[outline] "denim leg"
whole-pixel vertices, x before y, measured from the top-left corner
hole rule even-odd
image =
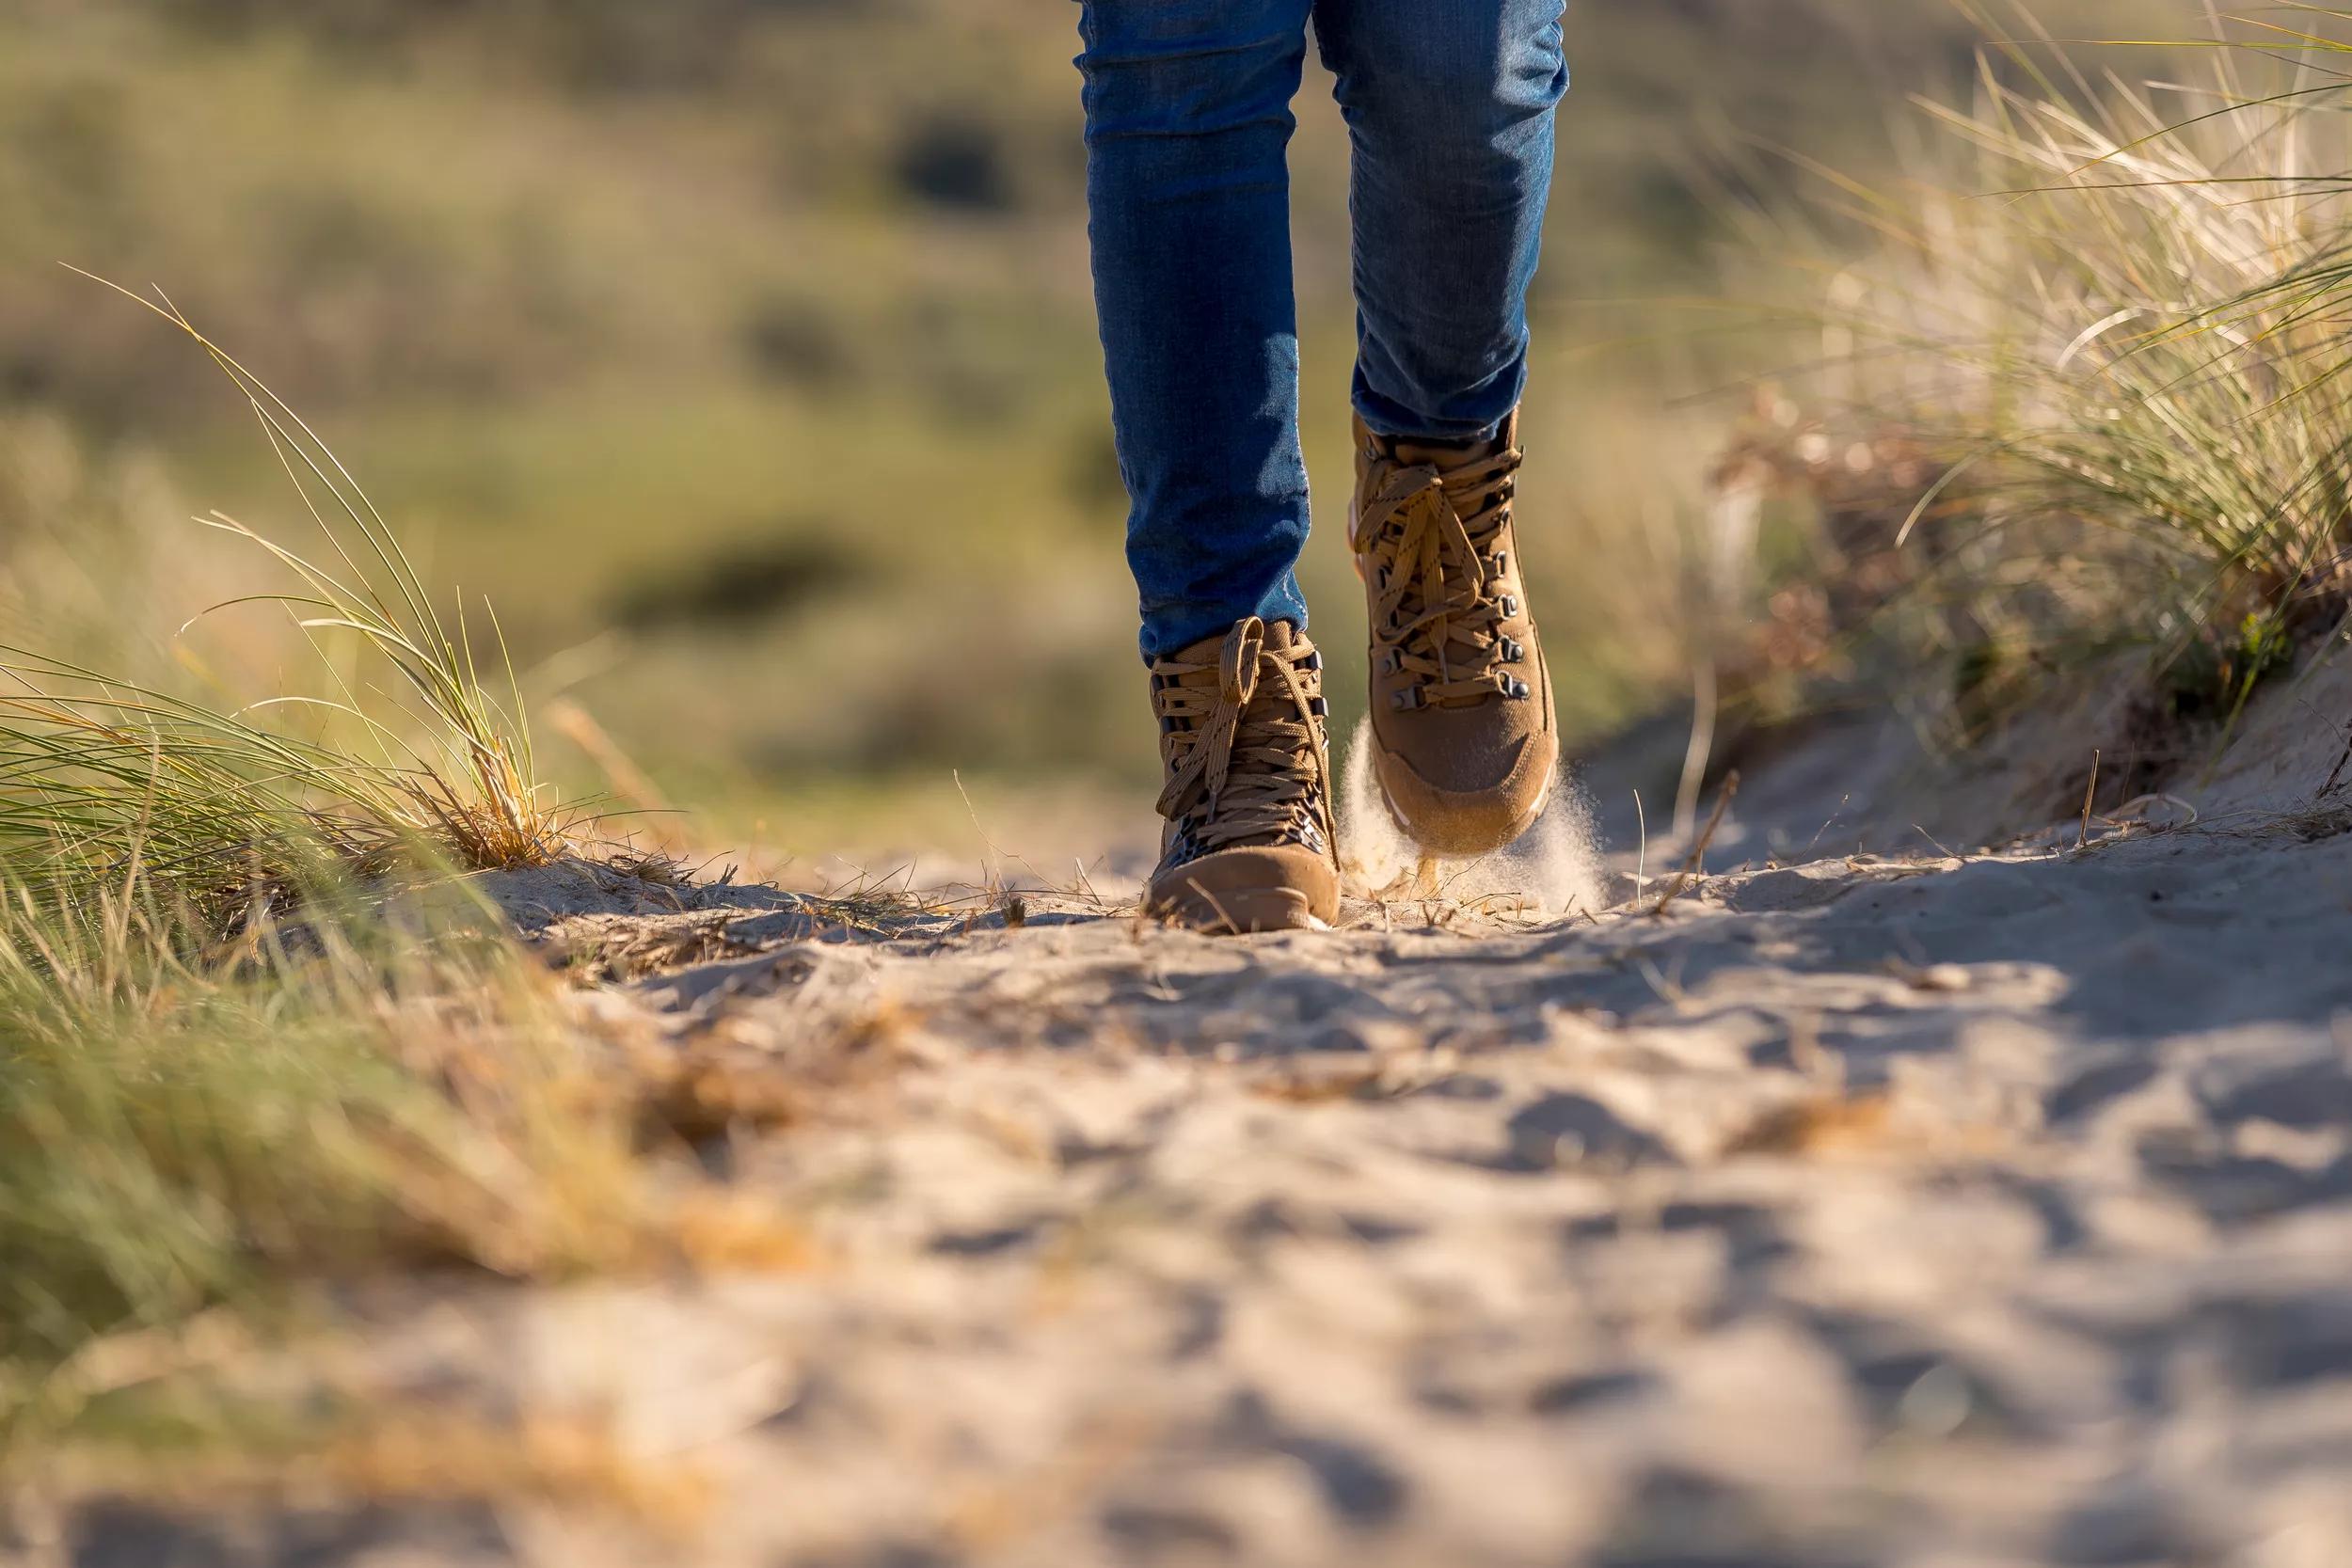
[[[1298,353],[1289,225],[1287,150],[1295,124],[1290,108],[1301,80],[1310,0],[1084,0],[1081,22],[1094,278],[1121,468],[1132,499],[1127,553],[1140,593],[1145,657],[1166,655],[1253,615],[1307,624],[1295,567],[1309,529],[1307,477],[1297,432]]]
[[[1565,0],[1315,0],[1314,25],[1350,132],[1355,158],[1352,194],[1359,346],[1354,395],[1358,410],[1375,432],[1391,436],[1469,440],[1491,435],[1521,399],[1528,371],[1527,293],[1537,265],[1553,165],[1555,111],[1569,85],[1561,32]]]

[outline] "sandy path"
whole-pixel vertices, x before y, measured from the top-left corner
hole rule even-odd
[[[905,1560],[1706,1564],[2190,1561],[2261,1540],[2260,1562],[2352,1562],[2352,838],[2185,834],[2026,861],[1815,866],[1712,880],[1668,913],[1516,934],[1372,934],[1220,945],[1100,923],[967,937],[929,951],[808,947],[684,977],[660,994],[742,1041],[887,998],[932,1065],[906,1079],[890,1127],[850,1126],[777,1145],[746,1177],[818,1200],[845,1271],[743,1308],[743,1330],[795,1364],[786,1413],[741,1444],[741,1460],[805,1488],[777,1544],[836,1539],[850,1562]],[[764,1488],[741,1528],[777,1523]]]
[[[1220,942],[1041,912],[1025,929],[928,930],[892,942],[801,940],[772,918],[773,949],[644,982],[635,992],[684,1048],[739,1063],[765,1058],[832,1084],[817,1121],[734,1148],[733,1178],[807,1217],[827,1260],[810,1273],[732,1284],[458,1296],[388,1333],[384,1362],[419,1386],[458,1378],[535,1407],[604,1412],[634,1450],[712,1477],[722,1500],[692,1544],[622,1543],[603,1525],[537,1513],[365,1515],[237,1534],[257,1561],[750,1562],[789,1568],[909,1568],[935,1564],[1604,1564],[1615,1568],[2205,1562],[2340,1568],[2352,1543],[2352,817],[2240,831],[2144,833],[2086,852],[1905,863],[1839,861],[1706,879],[1658,919],[1649,905],[1543,929],[1395,930]],[[209,1562],[204,1531],[174,1527],[168,1557],[138,1516],[94,1515],[80,1561]]]

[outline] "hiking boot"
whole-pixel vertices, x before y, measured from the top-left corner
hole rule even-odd
[[[1369,601],[1375,775],[1397,824],[1426,851],[1452,856],[1482,856],[1512,843],[1533,826],[1547,805],[1560,754],[1550,683],[1526,598],[1511,513],[1521,458],[1515,414],[1492,441],[1459,446],[1409,442],[1375,436],[1358,420],[1358,487],[1350,536]]]
[[[1289,624],[1253,619],[1152,664],[1152,696],[1161,729],[1166,784],[1157,809],[1168,824],[1146,905],[1147,915],[1210,932],[1237,934],[1328,927],[1337,917],[1340,898],[1321,681],[1322,659],[1305,635]]]

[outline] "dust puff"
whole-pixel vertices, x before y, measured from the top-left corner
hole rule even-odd
[[[1437,898],[1493,914],[1549,918],[1597,912],[1605,907],[1603,868],[1590,800],[1564,767],[1544,814],[1520,840],[1493,854],[1472,860],[1429,856],[1403,832],[1387,808],[1374,770],[1372,726],[1367,719],[1357,726],[1343,767],[1339,823],[1342,868],[1349,893],[1376,902]]]

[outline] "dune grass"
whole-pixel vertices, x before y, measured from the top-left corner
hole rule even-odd
[[[464,869],[540,865],[560,853],[587,813],[556,800],[535,779],[528,720],[510,668],[504,700],[484,683],[465,625],[448,626],[384,517],[313,431],[277,396],[170,307],[140,299],[203,348],[251,408],[333,558],[326,566],[217,513],[199,521],[247,542],[289,577],[290,586],[230,602],[282,606],[319,652],[333,687],[326,697],[283,695],[241,708],[142,685],[22,647],[0,645],[0,871],[37,896],[64,898],[127,877],[226,926],[255,900],[277,901],[323,872],[379,876],[406,856],[444,856]],[[356,641],[360,659],[329,657],[324,639]],[[391,672],[392,690],[367,684],[376,669]]]
[[[215,514],[210,520],[291,577],[291,586],[252,597],[289,611],[330,674],[329,695],[245,705],[135,683],[21,647],[0,651],[0,1457],[71,1424],[86,1397],[87,1354],[126,1331],[164,1331],[209,1305],[265,1303],[285,1282],[442,1259],[532,1278],[639,1255],[647,1239],[648,1174],[636,1156],[625,1079],[562,1010],[550,977],[465,898],[421,901],[405,892],[451,871],[538,865],[566,852],[586,816],[538,784],[520,698],[492,696],[463,629],[445,625],[384,518],[301,419],[167,305],[149,304],[210,354],[252,408],[326,541],[326,566]]]
[[[375,916],[310,922],[297,954],[262,932],[241,964],[221,965],[136,879],[59,913],[18,902],[0,915],[0,1248],[11,1261],[0,1275],[0,1449],[68,1427],[89,1392],[78,1364],[94,1345],[125,1332],[167,1329],[208,1306],[265,1307],[281,1283],[441,1260],[535,1278],[621,1259],[644,1243],[647,1198],[624,1113],[589,1081],[590,1059],[534,976],[497,937],[399,928]]]
[[[1989,50],[1974,106],[1924,105],[1963,151],[1964,176],[1893,192],[1835,178],[1831,210],[1879,237],[1876,257],[1830,266],[1822,322],[1831,432],[1812,458],[1856,512],[1888,520],[1905,585],[1890,619],[1959,665],[1963,684],[2029,698],[2058,671],[2119,648],[2147,649],[2160,704],[2178,715],[2233,715],[2311,629],[2343,614],[2352,538],[2352,396],[2340,301],[2352,277],[2352,124],[2343,113],[2352,83],[2330,60],[2352,54],[2313,29],[2348,21],[2344,11],[2297,8],[2306,27],[2225,23],[2208,49],[2169,44],[2163,59],[2204,62],[2182,75],[2137,83],[2124,71],[2158,57],[2135,40],[2114,40],[2096,79],[2034,39]]]

